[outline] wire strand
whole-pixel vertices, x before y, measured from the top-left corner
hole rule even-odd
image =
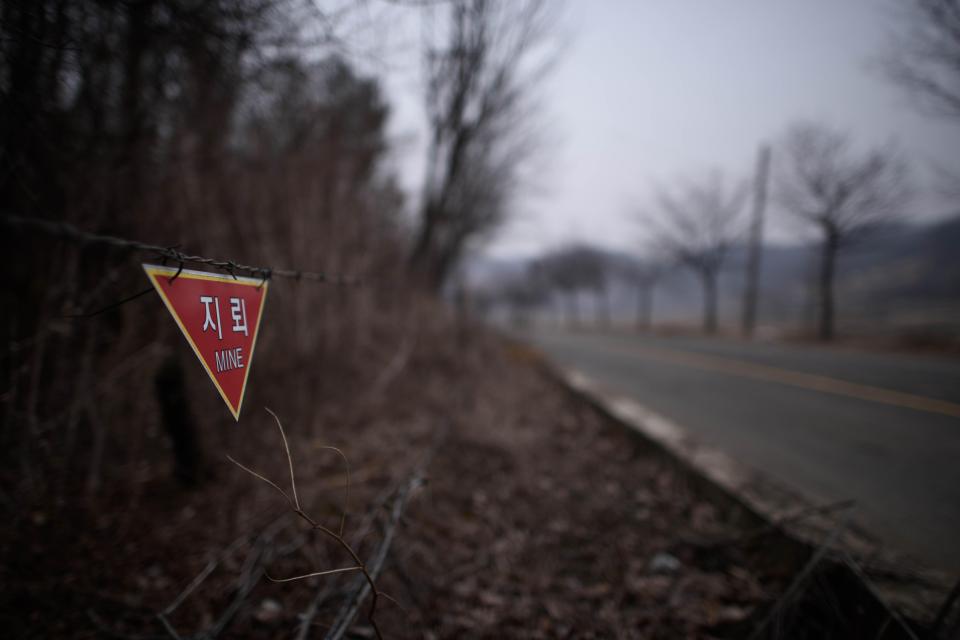
[[[14,215],[5,215],[0,218],[0,223],[12,229],[33,231],[82,244],[109,246],[114,248],[153,253],[164,259],[181,265],[186,264],[204,265],[225,271],[232,275],[240,274],[265,280],[275,277],[309,281],[344,286],[356,286],[364,282],[358,277],[317,272],[254,266],[238,263],[232,260],[225,260],[183,253],[174,247],[166,247],[109,235],[94,233],[82,230],[69,223]]]

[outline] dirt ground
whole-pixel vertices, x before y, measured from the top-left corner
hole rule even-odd
[[[751,525],[739,524],[698,493],[688,477],[657,452],[562,389],[538,368],[532,355],[492,337],[480,337],[468,346],[413,354],[377,393],[343,393],[316,418],[323,429],[301,429],[296,420],[286,421],[303,510],[334,531],[339,529],[345,477],[341,459],[323,446],[339,446],[350,460],[351,482],[344,536],[369,566],[391,541],[376,584],[382,593],[374,618],[386,638],[553,637],[697,638],[742,636],[782,590],[789,577],[775,571]],[[309,531],[276,490],[229,463],[227,453],[288,488],[287,466],[279,435],[265,412],[237,428],[250,430],[214,446],[206,439],[209,476],[199,489],[181,489],[163,475],[114,487],[116,498],[95,503],[37,504],[15,526],[3,529],[3,627],[18,637],[244,637],[257,638],[320,637],[336,628],[338,616],[365,582],[357,571],[279,583],[268,580],[351,566],[350,557],[329,537]],[[373,637],[367,600],[344,637]],[[397,501],[397,490],[410,489],[405,501]],[[398,505],[404,509],[395,523],[390,516]]]

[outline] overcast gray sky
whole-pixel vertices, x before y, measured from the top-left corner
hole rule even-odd
[[[819,119],[850,132],[863,146],[896,141],[913,164],[920,196],[916,202],[917,216],[931,217],[948,209],[947,203],[922,194],[930,191],[930,163],[960,170],[960,125],[920,115],[905,96],[869,67],[896,21],[881,0],[667,0],[569,1],[560,22],[560,35],[567,43],[556,72],[541,89],[547,143],[537,164],[536,179],[518,205],[521,215],[492,242],[485,252],[497,256],[525,256],[574,239],[622,249],[635,248],[643,232],[629,212],[647,203],[654,184],[716,167],[737,178],[749,175],[759,143],[776,138],[790,122],[800,118]],[[415,46],[408,46],[411,72],[386,74],[395,111],[390,130],[400,146],[398,165],[404,184],[415,190],[422,168],[424,130]],[[794,227],[773,209],[769,233],[778,241],[796,237]]]

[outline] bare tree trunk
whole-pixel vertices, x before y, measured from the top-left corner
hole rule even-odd
[[[819,279],[819,301],[818,334],[819,339],[823,341],[831,341],[834,336],[835,311],[834,306],[834,284],[836,264],[836,258],[839,245],[839,237],[835,230],[826,227],[822,249]]]
[[[464,238],[457,234],[447,241],[446,245],[437,251],[431,263],[428,268],[429,282],[432,291],[438,292],[442,291],[445,284],[449,281],[451,273],[454,273],[464,252]]]
[[[579,328],[580,323],[579,316],[578,294],[575,290],[567,296],[568,300],[568,325],[573,328]]]
[[[704,269],[701,273],[704,297],[703,320],[703,332],[709,335],[715,334],[717,330],[717,271],[709,269]]]
[[[636,325],[639,332],[649,332],[652,322],[653,285],[649,284],[643,284],[638,289],[638,297],[637,316]]]
[[[181,363],[176,355],[169,355],[159,369],[154,378],[156,397],[160,407],[163,426],[170,440],[174,461],[174,475],[181,484],[188,487],[196,486],[202,479],[203,455],[194,420],[190,408]]]
[[[438,213],[435,205],[431,202],[427,202],[422,212],[423,220],[421,224],[409,258],[409,265],[422,276],[426,279],[426,283],[431,290],[439,289],[439,285],[434,282],[434,276],[431,272],[433,268],[431,262],[434,258],[431,252],[435,243],[434,237],[438,222]]]
[[[598,289],[596,293],[596,311],[597,323],[600,327],[609,328],[611,324],[611,312],[608,288],[604,287],[603,289]]]

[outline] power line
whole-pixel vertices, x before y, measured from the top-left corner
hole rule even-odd
[[[180,251],[175,247],[166,247],[118,237],[84,231],[69,223],[12,215],[5,215],[0,218],[0,223],[15,230],[28,230],[67,240],[84,245],[98,245],[129,250],[153,253],[161,258],[182,266],[186,264],[204,265],[225,271],[232,275],[240,274],[265,280],[277,277],[339,285],[359,285],[362,281],[357,277],[316,272],[245,265],[234,261],[187,254]]]

